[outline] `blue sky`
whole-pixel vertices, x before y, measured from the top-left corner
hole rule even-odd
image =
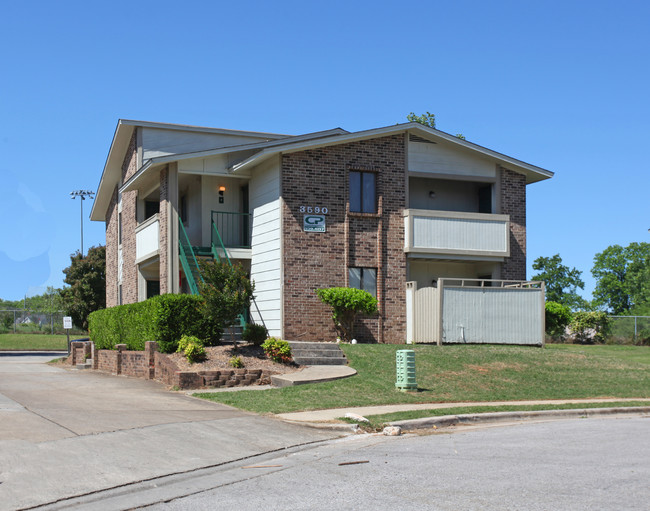
[[[77,189],[96,190],[118,118],[297,134],[338,127],[353,131],[404,122],[408,112],[435,112],[439,130],[464,134],[468,140],[555,172],[554,179],[528,186],[528,277],[533,259],[560,253],[565,264],[582,270],[588,299],[594,284],[590,272],[594,255],[610,245],[650,240],[650,210],[647,148],[650,131],[650,104],[647,99],[650,74],[650,4],[642,1],[511,1],[311,2],[121,1],[103,2],[4,2],[0,18],[0,174],[3,197],[0,203],[0,298],[15,299],[43,292],[46,285],[62,287],[62,270],[80,245],[80,204],[68,194]],[[84,203],[84,249],[104,242],[104,224],[89,221],[90,201]]]

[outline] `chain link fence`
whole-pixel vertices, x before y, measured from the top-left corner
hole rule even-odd
[[[72,335],[85,334],[83,330],[75,325],[70,331],[63,329],[63,318],[66,314],[62,311],[48,312],[19,309],[6,309],[0,311],[0,333],[32,333],[55,334],[64,334],[69,333]]]
[[[611,331],[606,339],[606,343],[611,344],[619,344],[650,345],[650,316],[608,316],[611,320]]]

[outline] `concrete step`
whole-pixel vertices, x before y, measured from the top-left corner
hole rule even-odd
[[[91,369],[92,367],[92,359],[89,359],[85,361],[87,362],[81,362],[76,364],[75,368],[79,370],[87,369]]]
[[[341,358],[346,358],[341,350],[331,350],[309,349],[300,349],[292,347],[292,353],[294,356],[307,357],[318,357]]]
[[[339,345],[334,343],[318,342],[294,341],[288,341],[292,349],[292,350],[303,349],[314,349],[323,350],[340,351]]]
[[[294,362],[299,365],[313,366],[320,365],[347,365],[347,358],[316,357],[301,357],[293,356]]]

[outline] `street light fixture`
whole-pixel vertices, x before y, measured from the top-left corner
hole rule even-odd
[[[83,257],[83,201],[87,198],[93,199],[95,194],[93,191],[87,190],[77,190],[70,192],[71,199],[80,198],[81,212],[81,257]]]

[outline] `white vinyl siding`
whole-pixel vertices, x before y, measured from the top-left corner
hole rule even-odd
[[[255,294],[257,307],[271,336],[282,336],[282,312],[281,229],[280,184],[280,171],[278,158],[271,161],[266,162],[253,172],[253,177],[250,182],[250,205],[253,216],[251,246],[252,257],[251,262],[251,278],[255,284]],[[252,319],[260,323],[257,309],[253,306],[251,310]]]
[[[207,133],[188,131],[153,128],[142,128],[142,161],[155,157],[209,150],[224,147],[267,141],[267,138],[250,136]]]
[[[410,172],[423,172],[437,174],[489,177],[494,178],[496,174],[496,167],[493,161],[477,156],[468,150],[461,150],[457,147],[445,142],[429,143],[408,141],[408,163]]]

